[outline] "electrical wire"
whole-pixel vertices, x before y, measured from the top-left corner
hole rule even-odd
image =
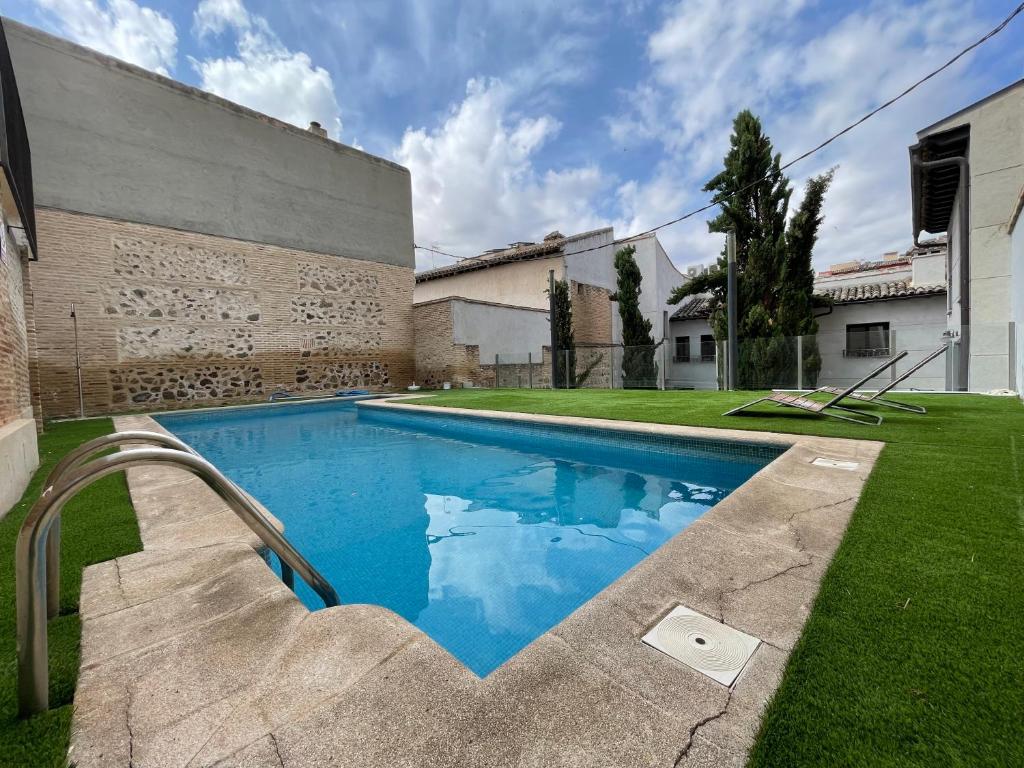
[[[959,52],[939,67],[918,80],[898,94],[879,105],[817,145],[780,166],[779,171],[783,171],[820,151],[841,137],[900,100],[922,85],[950,67],[959,60],[1003,31],[1014,19],[1024,11],[1024,3],[1021,3],[1000,23],[980,38]],[[709,203],[649,229],[615,241],[622,242],[643,237],[686,220],[720,205],[723,202],[762,183],[776,173],[774,168],[761,177],[729,193],[715,196]],[[577,251],[573,255],[603,249],[606,245],[598,245]],[[433,251],[456,259],[465,260],[480,257],[459,257],[441,252]]]

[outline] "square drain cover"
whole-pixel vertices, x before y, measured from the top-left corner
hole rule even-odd
[[[737,630],[683,606],[678,606],[663,619],[642,638],[643,642],[726,686],[732,685],[760,643],[759,639]]]
[[[850,461],[840,460],[822,457],[817,457],[811,463],[816,466],[847,470],[851,471],[857,469],[860,463]]]

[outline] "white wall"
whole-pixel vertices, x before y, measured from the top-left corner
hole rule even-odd
[[[700,362],[700,336],[711,334],[709,323],[705,320],[696,319],[697,320],[670,321],[669,338],[666,343],[667,347],[664,359],[668,362],[666,373],[666,388],[670,388],[718,389],[717,364],[714,362]],[[676,337],[689,336],[690,342],[691,363],[673,362]]]
[[[612,228],[605,228],[583,238],[571,238],[563,247],[566,275],[568,280],[592,285],[614,291],[616,287],[616,273],[614,267],[614,256],[616,248],[614,242],[614,233]]]
[[[945,296],[940,295],[885,301],[856,303],[835,306],[832,313],[819,318],[818,346],[822,357],[822,366],[818,382],[820,386],[845,386],[853,383],[884,361],[880,358],[844,357],[843,351],[846,347],[846,325],[851,324],[881,322],[890,322],[891,346],[897,351],[909,351],[908,356],[882,378],[869,383],[866,388],[881,386],[895,376],[911,367],[941,344],[946,326]],[[946,361],[943,355],[899,386],[900,389],[944,390],[946,381]]]
[[[665,323],[666,313],[669,317],[678,307],[667,302],[673,289],[687,281],[686,277],[678,271],[655,235],[651,234],[640,238],[633,239],[620,245],[632,245],[636,250],[635,259],[643,277],[641,286],[640,309],[645,318],[650,320],[652,325],[652,335],[656,342],[666,337],[668,330]]]
[[[453,343],[479,346],[480,363],[493,365],[495,354],[500,355],[501,361],[510,363],[527,362],[530,353],[534,362],[540,362],[542,358],[542,347],[550,344],[550,328],[547,312],[521,308],[454,300],[452,304],[453,322]]]
[[[1024,398],[1024,214],[1020,214],[1018,218],[1011,237],[1012,290],[1011,294],[1013,298],[1012,315],[1014,326],[1014,379],[1011,383],[1018,393]]]
[[[917,255],[912,260],[912,283],[916,286],[940,285],[946,283],[946,253],[940,253]]]
[[[970,167],[970,341],[969,389],[979,391],[1007,387],[1010,379],[1011,251],[1008,224],[1024,184],[1024,87],[1017,85],[994,97],[927,129],[928,135],[965,125],[970,125],[969,163]],[[948,232],[951,248],[957,241],[956,232]],[[951,278],[951,286],[958,279],[955,271]]]

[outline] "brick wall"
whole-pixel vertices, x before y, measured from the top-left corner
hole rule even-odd
[[[612,377],[613,355],[610,345],[612,340],[612,311],[613,305],[609,298],[612,292],[603,288],[573,281],[570,285],[573,316],[574,337],[577,344],[577,375],[581,375],[583,371],[592,365],[590,373],[580,386],[587,388],[606,388],[610,386]],[[585,348],[589,344],[610,346],[598,348]]]
[[[32,417],[30,397],[28,329],[24,307],[26,262],[15,246],[5,226],[0,225],[0,315],[0,427],[20,418]]]
[[[606,289],[591,285],[572,281],[569,285],[572,305],[574,338],[577,343],[608,344],[612,341],[612,303],[609,299],[611,292]]]
[[[446,380],[454,386],[459,387],[465,383],[481,386],[488,385],[479,362],[479,348],[475,345],[462,345],[453,343],[453,328],[452,305],[450,299],[413,305],[412,309],[415,335],[415,374],[417,383],[428,388],[440,387]],[[492,373],[490,385],[494,386]]]
[[[262,399],[280,387],[298,393],[357,387],[378,389],[407,386],[413,376],[412,269],[49,209],[37,210],[40,260],[31,264],[32,289],[30,323],[34,324],[33,383],[39,407],[46,418],[75,415],[78,410],[70,303],[76,302],[86,410],[89,414]]]

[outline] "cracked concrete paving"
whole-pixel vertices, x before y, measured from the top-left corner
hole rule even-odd
[[[486,678],[478,679],[416,627],[378,605],[348,605],[309,613],[259,555],[260,542],[199,479],[170,468],[134,468],[127,473],[145,550],[85,569],[82,591],[82,667],[76,698],[70,759],[78,766],[182,767],[389,766],[738,766],[744,763],[767,701],[774,692],[880,447],[881,443],[530,415],[523,420],[719,440],[736,439],[789,447],[786,452],[705,515]],[[639,642],[652,625],[681,603],[763,640],[731,690]],[[118,417],[117,429],[165,430],[147,416]],[[853,472],[810,465],[817,455],[858,461]],[[359,407],[435,410],[427,407],[373,402]],[[472,411],[476,417],[509,419],[520,415]]]

